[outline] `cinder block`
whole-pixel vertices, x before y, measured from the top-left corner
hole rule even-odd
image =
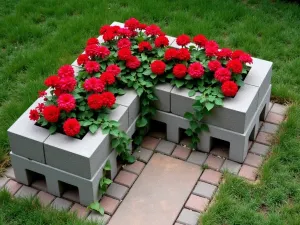
[[[158,100],[154,103],[157,109],[162,111],[169,112],[171,111],[171,91],[173,88],[173,86],[168,83],[163,83],[165,84],[159,84],[155,87],[154,92],[155,94],[158,98]]]
[[[50,136],[48,129],[35,125],[35,122],[29,119],[29,114],[30,110],[35,108],[38,104],[43,102],[43,99],[40,98],[31,105],[8,130],[8,136],[10,144],[10,148],[12,152],[21,156],[43,163],[45,163],[44,150],[43,145],[44,141]]]
[[[173,46],[172,47],[174,46],[171,44],[175,43],[176,45],[176,38],[171,36],[166,35],[167,39],[168,37],[169,42],[169,46]],[[179,47],[179,46],[178,45],[178,47]]]
[[[57,133],[48,137],[44,144],[46,163],[50,166],[54,167],[84,178],[91,179],[104,161],[108,156],[112,150],[110,146],[110,135],[102,133],[101,128],[94,134],[88,133],[84,136],[82,140],[70,137],[63,134]],[[127,107],[119,106],[109,114],[110,119],[118,121],[121,125],[120,128],[125,131],[128,129],[128,111]]]
[[[139,117],[138,115],[133,122],[129,127],[126,132],[129,137],[133,137],[131,136],[135,133],[136,129],[136,123]]]
[[[125,94],[121,96],[117,96],[116,101],[117,104],[124,106],[128,108],[128,114],[129,127],[137,117],[139,113],[140,109],[140,103],[139,98],[135,90],[126,89],[125,92],[126,92]]]
[[[109,26],[118,26],[122,28],[124,28],[124,23],[119,22],[115,21]]]
[[[90,179],[83,178],[75,175],[50,166],[45,164],[40,163],[35,161],[26,159],[11,152],[11,157],[13,168],[14,166],[17,181],[27,185],[31,185],[32,179],[27,171],[32,171],[36,172],[45,176],[47,187],[47,191],[52,194],[59,197],[62,196],[63,192],[60,182],[63,182],[74,186],[78,188],[79,194],[80,203],[84,205],[88,205],[93,202],[99,200],[101,196],[99,194],[99,182],[103,174],[103,168],[109,159],[111,166],[111,179],[114,179],[117,173],[117,163],[116,159],[117,155],[116,151],[114,150],[99,167],[94,176]]]
[[[212,110],[211,114],[204,118],[203,122],[240,133],[244,133],[248,126],[253,116],[257,109],[258,103],[258,88],[250,85],[243,85],[239,90],[237,94],[234,98],[225,98],[223,107],[216,107]],[[194,102],[195,96],[189,98],[188,94],[189,90],[184,88],[180,89],[174,87],[171,92],[171,112],[175,114],[180,116],[184,116],[185,112],[193,112],[192,106]]]

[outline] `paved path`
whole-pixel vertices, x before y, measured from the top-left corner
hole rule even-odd
[[[199,166],[160,154],[155,154],[145,168],[133,186],[123,202],[109,222],[109,225],[118,225],[122,224],[139,225],[169,225],[173,224],[189,196],[197,181],[201,173]]]

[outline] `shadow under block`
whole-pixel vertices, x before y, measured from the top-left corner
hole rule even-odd
[[[69,137],[63,134],[57,133],[48,137],[44,144],[46,164],[50,166],[54,167],[84,178],[91,179],[100,166],[110,153],[112,150],[110,146],[110,135],[102,133],[100,128],[94,135],[89,132],[84,136],[82,140]],[[120,105],[109,114],[110,119],[120,122],[120,127],[123,131],[127,131],[128,127],[128,108]]]
[[[56,196],[62,196],[64,190],[63,190],[61,186],[61,182],[63,182],[74,186],[78,188],[79,196],[80,203],[87,206],[93,202],[98,201],[101,196],[99,193],[99,182],[103,174],[103,169],[107,161],[109,160],[111,165],[111,179],[114,179],[117,173],[117,154],[115,150],[110,153],[110,154],[103,162],[99,167],[94,176],[90,179],[83,178],[59,169],[16,155],[11,152],[10,154],[12,163],[15,173],[16,179],[20,182],[26,185],[30,185],[33,181],[31,176],[30,171],[36,172],[45,176],[47,188],[48,192]]]

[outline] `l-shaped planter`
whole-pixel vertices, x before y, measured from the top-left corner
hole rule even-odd
[[[8,133],[11,149],[12,162],[17,180],[28,185],[34,181],[34,173],[42,174],[45,178],[48,192],[58,196],[63,195],[62,183],[70,184],[78,188],[80,203],[87,205],[101,197],[98,191],[99,182],[103,174],[103,168],[106,162],[110,161],[112,168],[110,176],[113,180],[117,172],[117,155],[110,145],[110,136],[102,133],[100,129],[94,134],[87,134],[80,140],[58,133],[50,136],[47,129],[37,126],[28,118],[29,110],[43,101],[39,99],[9,128]],[[201,121],[209,126],[209,132],[203,132],[199,134],[201,140],[196,149],[209,153],[215,138],[230,142],[229,159],[240,162],[245,159],[248,149],[248,141],[256,136],[260,125],[259,121],[265,119],[268,106],[270,100],[271,88],[272,63],[264,60],[254,58],[253,64],[244,81],[245,85],[241,87],[234,98],[225,98],[223,107],[215,107],[210,115]],[[167,128],[167,139],[174,142],[179,143],[180,139],[180,129],[188,129],[189,123],[183,116],[185,112],[192,112],[192,105],[195,101],[194,97],[188,97],[188,89],[179,89],[166,83],[155,86],[155,93],[158,99],[155,103],[158,114],[152,119],[165,123]],[[110,114],[110,119],[120,122],[122,128],[131,138],[136,128],[135,124],[139,116],[140,102],[138,95],[132,90],[125,90],[125,95],[117,97],[116,102],[119,106]],[[175,38],[168,36],[169,41],[171,46],[176,47]],[[76,72],[80,69],[76,61],[72,65]],[[122,27],[122,23],[115,22],[111,25],[118,25]],[[103,42],[101,35],[98,41]]]

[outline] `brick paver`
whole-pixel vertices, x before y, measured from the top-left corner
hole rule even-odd
[[[115,211],[117,208],[119,204],[119,201],[110,197],[107,196],[103,196],[100,202],[100,205],[104,208],[105,212],[106,213],[110,215],[112,215]]]
[[[267,145],[271,145],[271,143],[273,136],[271,134],[263,132],[259,132],[256,139],[256,142]]]
[[[192,193],[195,195],[196,195],[210,199],[214,196],[213,195],[217,189],[217,187],[211,184],[206,183],[201,181],[199,181],[196,186]]]
[[[137,175],[123,170],[122,171],[121,170],[117,176],[114,181],[119,184],[123,185],[130,188],[136,179],[137,177]]]
[[[69,210],[71,207],[73,203],[70,201],[65,199],[59,198],[54,198],[56,199],[52,202],[51,206],[55,209],[60,210]]]
[[[247,165],[243,165],[241,168],[240,173],[239,171],[239,176],[243,177],[252,181],[255,181],[257,176],[257,168],[252,167]]]
[[[14,171],[13,167],[10,167],[6,168],[6,169],[5,173],[4,173],[6,177],[10,178],[15,180],[15,178],[16,180]]]
[[[249,141],[248,144],[248,150],[251,148],[254,142],[253,141]]]
[[[72,190],[68,190],[63,193],[62,197],[66,199],[72,201],[77,202],[81,201],[79,199],[79,194],[78,189],[70,189]]]
[[[75,213],[79,218],[83,219],[87,217],[90,211],[85,207],[77,203],[76,203],[71,207],[70,212],[71,212]]]
[[[135,173],[135,174],[139,175],[142,171],[145,166],[145,163],[139,161],[135,161],[133,164],[129,164],[125,166],[124,167],[123,169],[129,172]]]
[[[224,159],[210,154],[204,164],[208,166],[210,168],[218,171],[219,169],[220,171],[222,164],[223,166],[224,160]]]
[[[6,183],[5,188],[11,193],[9,194],[14,195],[22,186],[23,185],[13,180],[10,180]]]
[[[171,154],[175,148],[176,146],[176,144],[175,143],[164,140],[161,140],[159,144],[158,145],[155,150],[158,152],[163,153],[161,154],[171,155]]]
[[[284,120],[284,116],[280,115],[275,113],[269,112],[268,116],[267,114],[266,122],[269,122],[275,124],[279,124]]]
[[[189,198],[187,202],[186,203],[185,207],[194,211],[200,212],[204,212],[206,209],[208,205],[209,201],[207,198],[205,198],[192,194]]]
[[[154,151],[143,148],[139,148],[139,149],[135,151],[133,155],[137,158],[136,159],[146,163],[148,163],[148,162],[153,154],[153,152]]]
[[[154,150],[157,146],[160,141],[159,139],[153,137],[147,136],[143,139],[142,145],[141,143],[141,147],[151,150]]]
[[[38,192],[38,190],[34,188],[23,185],[20,189],[16,192],[15,197],[23,198],[27,198],[34,197]]]
[[[214,185],[218,185],[221,179],[222,175],[221,173],[210,169],[205,169],[203,173],[200,178],[200,181],[206,182]]]
[[[125,196],[129,189],[127,189],[129,188],[122,185],[116,183],[112,183],[108,188],[106,194],[107,195],[113,198],[120,200],[124,199]]]
[[[271,108],[271,112],[276,113],[281,115],[285,115],[288,107],[284,105],[279,105],[281,104],[274,103],[273,107]]]
[[[258,143],[254,143],[251,149],[250,148],[250,152],[261,155],[265,156],[268,152],[270,148],[269,146]]]
[[[0,177],[0,188],[1,190],[10,179],[6,177]]]
[[[241,164],[230,160],[226,159],[221,169],[222,172],[227,171],[230,173],[234,174],[238,174],[239,171],[241,167]]]
[[[196,225],[198,224],[198,220],[200,215],[200,213],[195,212],[191,210],[186,209],[184,208],[180,214],[177,220],[177,222],[187,225]]]
[[[229,156],[229,149],[228,149],[221,147],[214,147],[210,152],[211,154],[225,158],[228,158]]]
[[[41,191],[37,194],[36,198],[37,197],[38,198],[41,204],[41,205],[46,206],[50,205],[53,201],[55,198],[56,197],[48,193]]]
[[[279,125],[268,123],[263,123],[263,125],[261,129],[261,131],[268,133],[275,134],[279,128]]]
[[[172,156],[180,159],[185,160],[189,157],[191,151],[190,148],[185,147],[178,145],[177,145],[172,154]]]
[[[31,185],[32,187],[42,191],[47,192],[47,188],[46,181],[44,180],[38,180],[34,181]]]
[[[205,161],[207,158],[207,153],[203,153],[198,151],[192,151],[192,152],[189,157],[187,161],[198,165],[203,165]]]
[[[99,225],[104,225],[108,223],[111,217],[109,215],[105,214],[103,215],[105,216],[101,216],[99,213],[95,212],[91,212],[89,216],[88,215],[87,220],[92,221],[98,223],[99,221]]]
[[[248,153],[246,158],[244,162],[244,164],[255,167],[260,167],[261,163],[262,165],[263,159],[261,156],[250,153]]]

